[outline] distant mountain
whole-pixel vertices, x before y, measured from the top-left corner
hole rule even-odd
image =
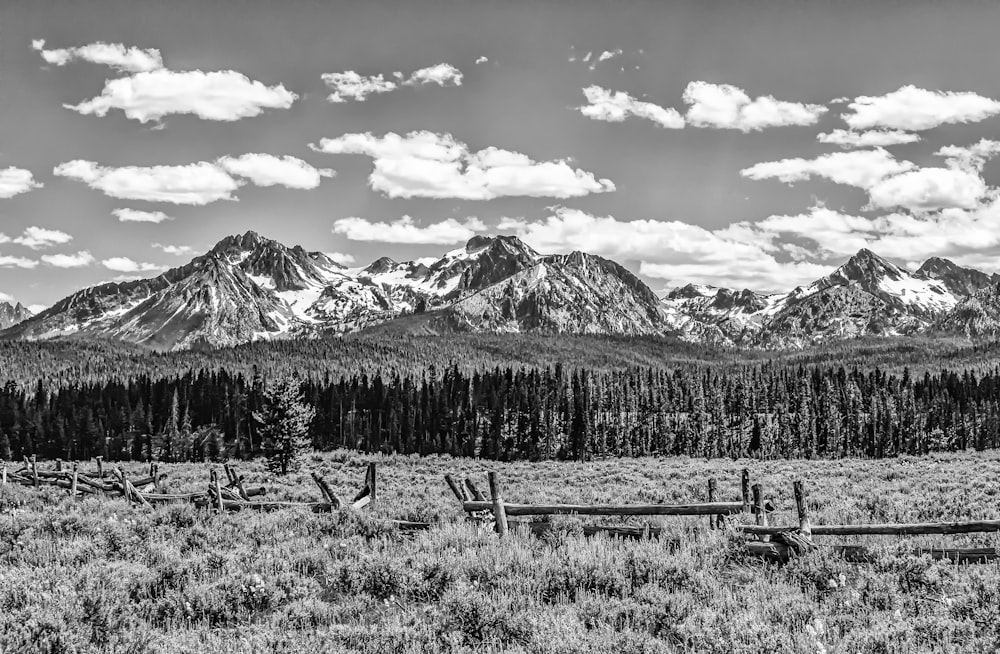
[[[100,285],[76,292],[33,317],[21,306],[0,305],[0,339],[105,337],[162,349],[219,347],[259,340],[335,335],[376,329],[386,333],[443,334],[459,331],[499,333],[529,332],[628,335],[674,335],[691,342],[725,346],[773,348],[798,347],[829,340],[874,336],[949,334],[978,339],[1000,337],[1000,277],[932,257],[913,273],[864,248],[826,276],[785,293],[773,294],[689,284],[671,290],[662,300],[632,273],[615,262],[587,253],[544,255],[512,236],[475,236],[464,246],[438,257],[399,263],[385,256],[364,267],[345,268],[323,253],[291,247],[251,232],[224,238],[208,252],[154,278]]]
[[[0,302],[0,330],[13,326],[33,316],[32,312],[25,307],[19,302],[12,304],[8,302]]]

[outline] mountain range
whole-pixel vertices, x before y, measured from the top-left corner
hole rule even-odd
[[[581,252],[543,256],[514,236],[479,236],[440,257],[399,263],[384,256],[365,267],[346,268],[325,254],[288,246],[251,232],[222,239],[209,252],[153,278],[102,284],[76,292],[34,316],[19,304],[0,303],[0,338],[35,340],[82,337],[118,339],[163,350],[229,346],[256,340],[322,336],[389,328],[415,333],[481,332],[504,333],[531,332],[677,336],[683,340],[729,346],[772,348],[801,347],[821,341],[875,335],[940,334],[990,340],[1000,334],[1000,278],[935,257],[911,272],[864,248],[828,275],[786,293],[772,294],[691,284],[675,288],[661,298],[632,273],[612,260]]]

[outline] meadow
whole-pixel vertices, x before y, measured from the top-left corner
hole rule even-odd
[[[542,539],[516,530],[503,542],[490,529],[468,521],[442,476],[471,477],[485,489],[485,471],[498,470],[507,501],[621,503],[704,500],[709,476],[717,479],[719,499],[738,499],[740,470],[746,466],[777,506],[771,523],[795,524],[792,480],[804,480],[813,523],[906,522],[1000,518],[1000,452],[957,453],[881,460],[751,460],[664,458],[615,459],[590,462],[501,463],[446,457],[373,456],[340,451],[307,457],[302,471],[283,477],[269,475],[260,461],[236,463],[249,485],[266,485],[269,499],[316,500],[320,495],[308,472],[320,472],[341,497],[357,492],[369,461],[378,463],[378,500],[361,511],[319,514],[297,509],[219,514],[183,503],[146,509],[109,498],[70,499],[64,489],[0,485],[0,652],[232,653],[241,652],[812,652],[986,652],[1000,649],[1000,570],[996,564],[958,565],[910,553],[917,546],[998,546],[996,534],[907,537],[816,538],[818,543],[863,543],[877,552],[873,563],[847,563],[823,548],[779,566],[748,556],[735,529],[708,530],[707,518],[652,518],[665,532],[663,538],[637,541],[582,536],[579,526],[602,518],[553,518],[555,525]],[[167,492],[205,489],[209,464],[160,464]],[[425,532],[401,533],[384,518],[440,522]],[[133,476],[147,470],[144,464],[124,463]],[[643,524],[643,517],[604,522]]]

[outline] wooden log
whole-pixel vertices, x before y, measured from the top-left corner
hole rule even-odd
[[[444,477],[446,482],[451,490],[461,504],[468,501],[468,496],[463,488],[458,485],[450,475],[446,474]]]
[[[71,497],[75,498],[77,494],[78,486],[78,465],[74,461],[72,469],[72,479],[71,483],[70,492]]]
[[[243,510],[253,510],[268,511],[292,508],[306,508],[318,513],[324,513],[333,511],[333,505],[328,502],[308,502],[264,501],[251,502],[230,500],[221,500],[222,509],[234,511]],[[194,499],[195,506],[217,506],[221,505],[213,498],[202,496]]]
[[[131,502],[132,500],[130,489],[130,486],[128,482],[127,472],[120,467],[116,470],[118,470],[118,476],[121,481],[122,486],[122,490],[124,497],[127,502]]]
[[[606,505],[544,504],[537,505],[505,503],[505,511],[507,515],[515,516],[564,514],[595,515],[689,515],[693,516],[714,514],[725,515],[741,513],[743,506],[740,502],[716,502],[668,505],[664,504]],[[483,501],[463,502],[463,508],[466,512],[492,510],[492,503]]]
[[[235,484],[241,497],[245,500],[249,499],[244,484],[244,477],[241,475],[235,475]]]
[[[477,502],[487,502],[486,498],[470,478],[465,478],[464,482],[469,491],[471,495],[473,500]]]
[[[358,510],[366,506],[371,503],[371,495],[364,495],[359,499],[353,502],[351,506],[352,510]]]
[[[811,538],[812,532],[811,525],[809,520],[805,502],[805,490],[802,482],[798,480],[793,482],[793,491],[796,504],[797,512],[799,523],[799,531],[806,539]]]
[[[580,528],[583,535],[589,537],[601,534],[616,538],[622,538],[632,540],[642,540],[652,538],[659,538],[663,532],[662,528],[647,525],[643,526],[601,525],[581,525]],[[548,522],[529,522],[512,520],[507,522],[510,530],[526,530],[536,536],[541,536],[556,528],[555,524]],[[680,545],[679,538],[670,542]]]
[[[488,479],[489,487],[492,499],[492,505],[494,516],[496,523],[496,529],[500,538],[506,538],[508,531],[507,514],[499,487],[499,483],[496,472],[490,471],[488,474]]]
[[[713,478],[709,478],[707,486],[707,499],[708,503],[714,503],[716,491],[716,480]],[[709,529],[713,531],[716,527],[716,514],[709,514]]]
[[[192,493],[144,493],[140,493],[144,499],[151,503],[159,503],[175,501],[193,501],[199,498],[203,498],[207,501],[207,496],[203,493],[196,492]]]
[[[1000,520],[953,522],[943,523],[912,523],[833,525],[811,525],[812,536],[839,535],[924,535],[1000,532]],[[796,527],[776,527],[749,525],[736,525],[737,528],[748,534],[761,535],[775,534],[782,531],[792,530]]]
[[[325,501],[336,504],[338,509],[340,503],[330,488],[328,484],[322,476],[315,472],[312,472],[311,475],[318,487]],[[248,499],[246,496],[244,499]]]
[[[160,478],[158,472],[158,463],[154,462],[150,466],[150,475],[153,479],[153,491],[159,494],[160,490]]]
[[[126,480],[126,483],[129,488],[129,493],[132,498],[137,501],[144,506],[151,507],[151,504],[144,498],[143,494],[139,492],[136,488],[131,482]]]
[[[957,563],[979,564],[1000,561],[1000,556],[994,548],[916,548],[911,552],[919,557],[925,555],[937,560],[948,560]],[[750,554],[776,562],[784,562],[796,555],[794,549],[783,543],[773,542],[747,541],[747,549]],[[825,546],[850,563],[871,563],[877,559],[877,555],[866,547],[859,545],[844,545],[839,544]]]
[[[225,510],[225,506],[221,491],[216,469],[214,467],[210,469],[210,484],[215,497],[217,510],[221,512]]]
[[[227,485],[235,485],[236,480],[236,476],[230,464],[227,461],[223,466],[227,479],[228,480]]]

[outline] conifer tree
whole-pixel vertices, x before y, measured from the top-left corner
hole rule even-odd
[[[315,414],[315,409],[304,402],[299,381],[292,377],[282,377],[263,391],[261,410],[253,412],[254,420],[259,424],[259,432],[263,439],[264,451],[268,458],[267,467],[273,472],[283,475],[300,468],[302,455],[312,447],[308,436],[310,426]]]

